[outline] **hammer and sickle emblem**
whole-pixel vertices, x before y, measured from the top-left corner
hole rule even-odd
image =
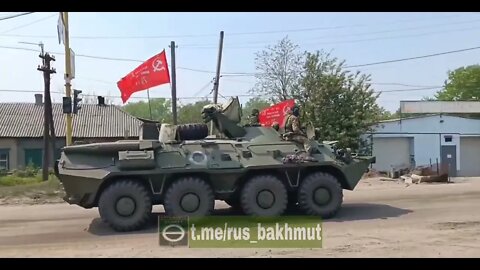
[[[152,64],[153,70],[155,72],[162,71],[160,70],[165,70],[165,67],[163,66],[163,62],[159,59],[158,58],[154,60]]]

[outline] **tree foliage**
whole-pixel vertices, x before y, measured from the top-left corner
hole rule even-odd
[[[126,112],[136,117],[158,121],[161,123],[171,123],[172,121],[171,105],[171,101],[167,99],[163,98],[150,98],[150,104],[152,113],[152,117],[150,117],[150,109],[148,101],[147,102],[143,101],[129,103],[122,107]]]
[[[203,107],[211,103],[211,101],[205,100],[201,100],[203,101],[198,101],[194,103],[185,104],[185,105],[179,107],[177,115],[178,117],[178,123],[180,124],[195,123],[202,123],[203,121],[201,117],[201,112]]]
[[[344,69],[344,62],[332,57],[324,52],[317,51],[316,53],[308,53],[305,65],[305,74],[301,80],[303,95],[299,102],[304,109],[303,119],[312,123],[315,127],[319,128],[319,137],[323,140],[339,140],[339,146],[356,148],[363,146],[359,136],[371,130],[372,124],[380,119],[380,114],[381,110],[376,102],[378,95],[371,87],[369,75],[362,74],[359,72],[352,73]]]
[[[260,111],[270,106],[271,104],[270,102],[264,99],[259,97],[249,99],[243,106],[242,111],[242,123],[244,123],[244,124],[248,122],[248,118],[251,113],[253,109],[257,109]]]
[[[378,96],[371,87],[370,76],[359,72],[352,73],[345,68],[344,62],[322,51],[299,53],[296,45],[286,37],[276,45],[260,52],[257,54],[256,63],[258,73],[256,77],[258,81],[254,90],[264,95],[275,102],[292,98],[296,99],[301,108],[301,118],[304,125],[308,122],[319,128],[319,140],[339,140],[339,146],[357,149],[363,146],[359,136],[370,131],[373,124],[380,119],[383,111],[376,103]]]
[[[266,49],[256,53],[255,64],[258,72],[256,75],[257,82],[252,92],[258,94],[266,95],[271,101],[276,102],[287,99],[289,97],[298,97],[300,93],[298,88],[305,56],[305,53],[298,52],[299,47],[286,37],[277,44],[273,46],[268,46]]]
[[[435,99],[442,101],[475,101],[480,100],[480,65],[471,65],[466,67],[461,67],[453,71],[448,71],[448,79],[445,81],[444,88],[435,95]]]
[[[200,123],[203,121],[201,117],[201,111],[204,106],[211,103],[207,100],[204,100],[193,103],[189,103],[182,106],[178,106],[177,110],[178,124],[195,123]],[[154,98],[150,100],[150,104],[152,111],[152,120],[158,121],[161,123],[173,123],[173,118],[171,108],[171,101],[167,99],[163,98]],[[150,114],[149,103],[145,101],[140,101],[138,102],[132,102],[124,106],[123,109],[127,112],[136,117],[147,119],[151,119]]]

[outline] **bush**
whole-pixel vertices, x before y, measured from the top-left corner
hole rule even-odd
[[[31,163],[29,163],[24,170],[14,170],[10,173],[6,172],[4,173],[0,170],[0,186],[28,185],[42,182],[42,170]],[[54,174],[54,170],[49,168],[49,179],[56,178]]]

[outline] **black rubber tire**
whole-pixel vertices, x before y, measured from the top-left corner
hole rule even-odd
[[[175,180],[166,191],[164,201],[164,206],[166,214],[170,216],[209,216],[214,209],[215,200],[213,190],[205,181],[200,178],[194,177],[186,177]],[[199,205],[193,210],[189,211],[183,208],[182,209],[181,200],[185,197],[183,196],[191,194],[195,197],[189,197],[198,200]]]
[[[330,174],[321,172],[316,172],[306,176],[300,185],[298,192],[298,198],[299,206],[306,214],[311,215],[320,216],[325,219],[335,216],[343,202],[343,190],[337,178]],[[314,193],[318,188],[322,188],[328,191],[330,197],[328,202],[322,206],[314,201]]]
[[[132,231],[140,229],[149,222],[152,211],[152,207],[151,194],[143,184],[130,180],[122,180],[113,183],[104,190],[100,196],[98,206],[100,215],[103,221],[110,225],[114,230],[123,232],[128,231]],[[121,215],[117,209],[117,202],[126,197],[131,207],[133,202],[134,209],[132,214]]]
[[[248,215],[257,216],[279,216],[283,214],[287,208],[288,196],[285,185],[277,177],[270,175],[261,175],[250,178],[241,191],[241,196],[240,200],[243,212]],[[263,193],[268,195],[273,201],[271,205],[262,207],[258,202],[258,196],[261,191],[269,191],[269,193]]]
[[[178,140],[199,140],[203,139],[208,136],[209,130],[208,131],[208,126],[205,124],[201,124],[195,123],[193,124],[187,124],[177,125],[177,134]]]

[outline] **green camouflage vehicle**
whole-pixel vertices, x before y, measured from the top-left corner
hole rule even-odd
[[[205,123],[174,126],[162,123],[158,140],[126,140],[108,143],[96,143],[64,147],[61,156],[55,165],[55,173],[62,183],[66,192],[65,201],[86,208],[98,207],[101,218],[116,231],[129,231],[141,229],[151,217],[152,205],[162,204],[168,216],[198,216],[209,215],[214,209],[215,200],[223,200],[233,207],[242,210],[245,215],[268,216],[282,215],[289,205],[297,205],[306,214],[329,218],[335,216],[343,201],[343,189],[353,190],[371,163],[376,162],[374,157],[353,155],[346,149],[336,149],[333,143],[320,143],[312,139],[313,154],[305,158],[301,154],[304,145],[283,140],[281,135],[275,128],[256,126],[239,126],[242,111],[237,97],[223,106],[215,105],[204,106],[202,114]],[[208,127],[212,122],[216,135],[208,136]],[[312,132],[306,132],[313,138]]]

